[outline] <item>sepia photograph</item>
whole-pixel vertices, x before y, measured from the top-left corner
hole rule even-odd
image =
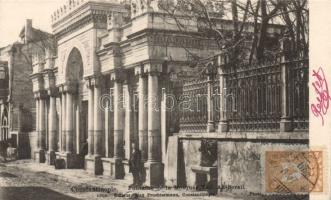
[[[264,200],[330,200],[330,160],[331,137],[321,135],[331,133],[329,107],[328,77],[331,77],[331,70],[327,70],[329,61],[310,67],[312,56],[310,46],[327,45],[331,51],[331,39],[316,43],[313,39],[331,36],[331,2],[323,0],[100,0],[0,0],[0,200],[77,200],[127,199]],[[309,27],[315,27],[313,38],[310,33]],[[319,54],[315,47],[314,55]],[[309,13],[312,6],[314,14]]]

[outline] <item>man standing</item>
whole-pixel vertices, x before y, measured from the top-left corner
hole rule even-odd
[[[133,184],[130,185],[130,187],[137,187],[141,186],[141,166],[142,168],[141,159],[141,154],[140,150],[136,147],[135,143],[132,143],[132,151],[131,156],[129,162],[130,172],[132,173],[133,177]]]

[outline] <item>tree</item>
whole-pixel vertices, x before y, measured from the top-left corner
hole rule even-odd
[[[202,36],[215,40],[220,52],[227,52],[232,63],[236,63],[244,61],[250,63],[254,60],[261,61],[269,57],[273,58],[276,54],[279,46],[278,39],[282,37],[289,36],[294,43],[296,55],[303,51],[306,56],[308,52],[308,14],[307,1],[296,0],[292,1],[278,0],[259,0],[255,1],[247,0],[176,0],[158,0],[159,9],[170,15],[176,23],[179,30],[185,32],[188,30],[187,24],[184,19],[189,19],[197,22],[197,29]],[[282,29],[281,35],[274,36],[271,43],[268,29],[272,24]],[[228,19],[232,21],[232,31],[222,29],[219,24],[223,19]],[[248,26],[253,27],[253,31],[243,31]],[[206,59],[195,55],[196,60]]]

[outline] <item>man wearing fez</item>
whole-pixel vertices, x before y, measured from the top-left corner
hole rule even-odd
[[[142,167],[141,158],[141,153],[140,151],[135,144],[136,143],[132,143],[132,151],[131,156],[129,162],[129,169],[133,176],[133,184],[130,185],[130,187],[137,187],[141,186],[141,171]]]

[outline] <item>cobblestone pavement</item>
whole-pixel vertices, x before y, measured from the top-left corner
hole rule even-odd
[[[211,200],[215,199],[224,200],[280,200],[284,199],[302,200],[307,198],[290,197],[268,196],[260,197],[256,196],[236,197],[229,195],[208,196],[207,192],[169,189],[139,190],[129,190],[128,185],[133,181],[129,180],[115,180],[108,177],[89,175],[86,171],[77,169],[55,170],[54,167],[44,164],[35,163],[30,160],[21,160],[16,162],[0,163],[0,199],[3,200],[64,200],[70,200],[81,199],[92,200],[96,199],[100,200],[107,199],[162,199],[169,200],[176,199],[187,200],[191,199],[196,200]]]

